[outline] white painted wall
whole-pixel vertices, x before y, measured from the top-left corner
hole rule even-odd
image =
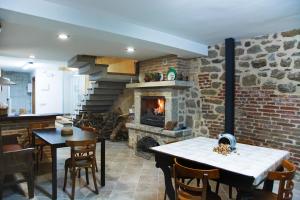
[[[0,102],[5,104],[9,104],[8,100],[9,96],[9,88],[10,90],[9,86],[1,85],[0,86]]]
[[[63,72],[58,70],[41,69],[37,69],[35,73],[35,77],[36,81],[35,85],[36,89],[36,114],[51,113],[63,113]]]
[[[0,103],[1,103],[5,104],[9,106],[9,111],[8,111],[10,114],[10,108],[11,108],[9,99],[10,95],[10,87],[5,85],[0,85]],[[0,77],[2,76],[2,72],[0,67]]]
[[[87,77],[83,75],[78,76],[76,72],[65,71],[63,74],[63,101],[63,112],[66,114],[74,114],[75,110],[78,108],[78,104],[80,104],[80,101],[84,98],[83,94],[84,95],[86,91],[86,79]]]

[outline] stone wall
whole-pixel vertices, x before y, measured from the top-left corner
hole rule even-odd
[[[300,29],[286,32],[266,35],[249,39],[245,39],[236,42],[235,52],[236,56],[236,66],[235,75],[236,79],[235,112],[235,132],[239,142],[243,142],[260,146],[264,146],[287,150],[291,152],[292,159],[299,167],[300,161],[300,75]],[[200,125],[200,131],[196,132],[196,135],[202,135],[214,137],[224,130],[224,70],[225,64],[224,51],[224,44],[218,44],[210,47],[208,56],[191,60],[191,67],[196,69],[198,76],[201,98],[201,110]]]

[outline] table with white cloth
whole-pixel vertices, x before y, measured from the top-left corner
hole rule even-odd
[[[239,198],[243,200],[243,192],[248,194],[247,200],[251,195],[251,191],[258,185],[265,180],[269,171],[273,171],[280,168],[282,160],[289,158],[289,152],[287,151],[250,145],[237,143],[236,150],[227,155],[218,154],[212,150],[218,145],[218,140],[216,139],[201,137],[191,139],[169,144],[163,145],[151,148],[155,155],[156,165],[157,167],[161,168],[164,173],[166,190],[169,199],[175,199],[175,192],[172,184],[172,180],[170,172],[170,168],[174,162],[174,158],[178,158],[186,162],[190,167],[199,168],[213,168],[220,169],[220,177],[219,181],[224,184],[230,185],[239,189],[240,194],[238,194]],[[273,186],[267,185],[265,188],[271,190]]]

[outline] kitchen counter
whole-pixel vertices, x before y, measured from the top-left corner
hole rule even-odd
[[[27,129],[33,124],[39,123],[43,123],[48,125],[48,127],[54,127],[57,116],[61,116],[63,114],[57,113],[49,113],[47,114],[33,114],[17,115],[19,116],[14,115],[4,116],[0,116],[0,122],[1,130],[7,133],[7,134],[14,133],[23,133],[27,132]]]
[[[47,114],[32,114],[16,115],[0,116],[0,122],[8,121],[27,120],[31,120],[47,118],[54,118],[52,117],[56,118],[56,116],[62,116],[62,114],[56,113],[51,113]]]

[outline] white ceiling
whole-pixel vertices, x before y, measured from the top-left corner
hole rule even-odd
[[[287,30],[294,28],[300,28],[300,0],[208,0],[204,1],[194,0],[150,0],[61,0],[0,0],[0,18],[3,22],[3,28],[0,34],[0,56],[27,57],[31,54],[35,54],[37,58],[51,60],[66,61],[76,54],[84,54],[129,57],[142,60],[173,53],[185,57],[194,57],[207,54],[207,45],[218,43],[229,37],[238,39]],[[58,32],[67,32],[71,37],[69,41],[60,41],[56,39]],[[136,48],[135,54],[128,54],[123,50],[128,46],[132,46]]]
[[[27,63],[33,61],[33,60],[28,58],[8,57],[4,56],[0,56],[0,70],[14,71],[21,72],[33,72],[37,69],[51,69],[55,70],[63,68],[66,66],[66,63],[64,62],[55,61],[51,60],[47,60],[35,59],[33,64],[29,64]]]
[[[3,29],[0,35],[0,56],[28,57],[30,54],[34,54],[36,58],[51,60],[67,61],[72,57],[78,54],[113,56],[127,57],[133,56],[141,59],[145,59],[168,54],[167,49],[161,50],[160,48],[154,49],[151,44],[145,45],[146,42],[142,44],[131,38],[126,38],[96,30],[72,25],[65,23],[57,22],[50,20],[39,18],[17,13],[12,13],[4,10],[0,15],[3,20]],[[70,35],[70,39],[67,41],[62,41],[57,39],[57,34],[64,31]],[[134,46],[137,50],[134,55],[127,54],[125,50],[126,46]]]
[[[104,15],[104,12],[131,23],[161,31],[194,41],[201,42],[205,44],[215,44],[229,37],[240,38],[252,37],[268,33],[272,33],[293,28],[300,28],[300,0],[88,0],[76,0],[76,4],[73,0],[46,0],[54,3],[82,10],[85,12]]]

